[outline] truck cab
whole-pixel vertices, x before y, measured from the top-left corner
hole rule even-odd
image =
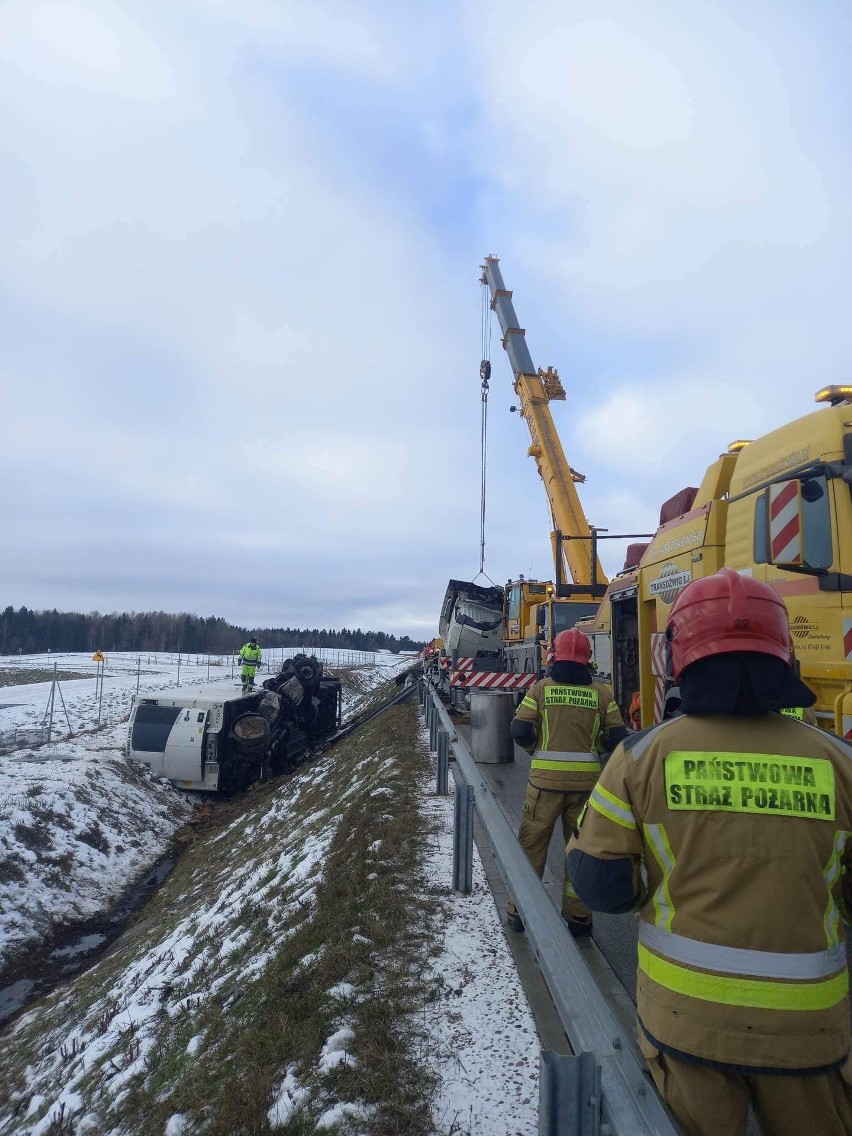
[[[578,621],[594,614],[598,603],[556,598],[553,583],[526,579],[522,576],[516,581],[509,580],[506,586],[503,617],[504,639],[504,652],[512,671],[542,675],[546,668],[556,635],[575,626]]]
[[[662,720],[671,681],[666,676],[664,631],[672,603],[686,583],[712,574],[725,565],[764,581],[778,592],[788,609],[794,646],[803,679],[817,695],[817,723],[841,736],[852,736],[852,387],[831,387],[817,393],[817,401],[831,404],[752,441],[735,441],[707,470],[699,486],[676,495],[662,507],[660,525],[636,567],[615,577],[595,617],[581,627],[597,643],[608,639],[613,661],[612,676],[616,699],[626,715],[634,693],[640,693],[642,726]]]

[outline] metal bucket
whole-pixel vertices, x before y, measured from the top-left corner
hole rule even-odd
[[[509,728],[515,712],[515,702],[513,693],[504,691],[482,691],[470,690],[470,712],[471,750],[475,761],[486,763],[506,763],[514,760],[514,747]]]

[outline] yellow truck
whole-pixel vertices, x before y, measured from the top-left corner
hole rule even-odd
[[[597,610],[597,602],[558,598],[555,585],[551,582],[523,579],[507,581],[504,594],[503,637],[503,654],[511,671],[543,674],[556,636],[560,631],[570,629],[580,620],[592,616]]]
[[[736,441],[707,470],[699,486],[682,491],[663,506],[659,527],[648,545],[634,547],[636,564],[614,577],[594,617],[577,625],[592,638],[596,659],[610,659],[615,696],[626,716],[637,693],[643,728],[661,720],[675,691],[666,675],[664,628],[675,596],[689,581],[710,575],[725,565],[769,583],[788,607],[795,649],[803,679],[816,693],[819,725],[845,738],[852,736],[852,386],[831,386],[815,394],[822,408],[752,441]]]

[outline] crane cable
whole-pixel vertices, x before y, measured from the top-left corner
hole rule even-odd
[[[481,362],[480,366],[481,388],[481,495],[480,518],[480,555],[479,574],[484,574],[485,550],[486,496],[487,423],[487,404],[491,371],[490,354],[491,327],[489,293],[488,286],[483,278],[481,290]]]

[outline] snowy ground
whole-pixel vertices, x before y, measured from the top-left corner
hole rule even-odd
[[[126,720],[135,693],[198,684],[239,675],[231,658],[127,653],[106,656],[102,697],[96,681],[97,665],[88,654],[0,656],[0,675],[22,681],[0,687],[0,736],[22,731],[21,738],[46,724],[52,681],[25,682],[28,675],[74,673],[86,677],[61,679],[53,695],[53,739],[49,745],[20,746],[0,755],[0,969],[27,944],[41,940],[55,925],[89,919],[109,905],[163,854],[176,830],[186,821],[199,797],[176,790],[124,756]],[[361,694],[412,662],[409,657],[317,650],[318,657],[344,666],[348,660],[366,661],[359,669]],[[269,658],[277,670],[280,649]]]
[[[171,925],[157,919],[139,931],[125,961],[108,959],[80,980],[86,987],[62,989],[16,1021],[6,1048],[30,1056],[12,1097],[22,1111],[0,1115],[0,1132],[40,1136],[70,1122],[75,1133],[99,1133],[154,1067],[172,1051],[186,1055],[172,1082],[158,1084],[156,1101],[177,1099],[189,1076],[220,1065],[238,1043],[218,1031],[237,1021],[245,996],[304,929],[323,881],[323,866],[332,840],[346,835],[343,807],[357,811],[392,794],[400,769],[388,755],[367,753],[347,775],[342,797],[333,793],[334,757],[323,758],[277,793],[265,813],[239,819],[216,838],[220,859],[209,856],[191,878],[217,898],[193,906],[185,896]],[[470,896],[453,895],[449,886],[452,870],[452,798],[437,798],[423,785],[423,813],[433,829],[426,872],[442,896],[442,946],[429,965],[439,995],[423,1009],[440,1086],[433,1111],[437,1132],[460,1136],[530,1136],[536,1129],[539,1042],[478,856],[474,857],[474,890]],[[356,1062],[352,1044],[359,1005],[376,997],[379,990],[338,982],[324,996],[337,1008],[314,1069],[283,1068],[267,1119],[273,1130],[306,1110],[320,1132],[344,1121],[347,1131],[358,1132],[370,1109],[352,1095],[340,1097],[337,1076]],[[89,781],[70,776],[77,769],[99,777],[105,768],[121,769],[117,735],[111,741],[100,734],[87,741],[112,744],[111,753],[85,747],[75,762],[48,761],[43,770],[55,778],[45,789],[57,812],[72,807]],[[180,1107],[164,1113],[155,1131],[177,1136],[197,1130]],[[145,787],[152,803],[164,808],[163,832],[180,818],[164,807],[180,796],[156,781]],[[306,981],[322,961],[323,947],[298,957]],[[3,776],[12,777],[12,796],[29,798],[19,772],[3,764]],[[378,868],[384,856],[380,834],[368,850]],[[371,931],[366,924],[352,936],[370,949]],[[230,1017],[210,1018],[216,1007],[224,1003]]]
[[[473,889],[470,895],[448,894],[444,943],[433,970],[441,975],[451,997],[435,1007],[429,1026],[441,1055],[438,1096],[433,1111],[438,1132],[480,1136],[530,1136],[537,1131],[539,1041],[535,1024],[504,934],[478,851],[474,846]],[[428,869],[434,881],[445,881],[452,876],[453,838],[453,797],[427,797],[424,808],[438,819],[438,830]]]

